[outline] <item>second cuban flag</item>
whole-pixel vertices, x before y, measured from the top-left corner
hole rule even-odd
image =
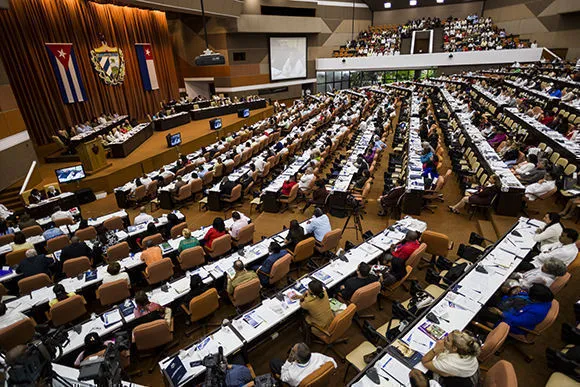
[[[159,89],[151,45],[150,43],[136,43],[136,50],[144,89],[148,91],[155,90]]]

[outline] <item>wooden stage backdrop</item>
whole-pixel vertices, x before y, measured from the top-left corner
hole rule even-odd
[[[112,194],[113,189],[139,176],[144,172],[150,172],[176,160],[178,153],[189,154],[205,146],[212,144],[221,136],[237,131],[245,124],[250,125],[270,116],[273,111],[273,107],[269,106],[262,109],[253,110],[248,118],[238,118],[236,114],[222,116],[223,128],[219,131],[213,131],[209,129],[209,119],[194,121],[167,131],[157,132],[137,149],[125,158],[119,159],[109,159],[111,166],[90,176],[79,182],[61,186],[63,191],[73,191],[83,188],[90,188],[95,192],[105,191]],[[56,181],[54,170],[71,165],[70,163],[44,163],[39,166],[43,179],[43,185]],[[165,137],[169,133],[176,133],[181,131],[182,141],[181,147],[168,148]]]

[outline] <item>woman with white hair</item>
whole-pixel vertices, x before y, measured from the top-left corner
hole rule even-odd
[[[434,379],[439,382],[443,381],[447,378],[459,378],[464,379],[462,385],[469,386],[474,386],[478,385],[479,377],[479,364],[477,358],[481,351],[481,346],[478,340],[467,333],[455,330],[442,340],[437,341],[434,347],[424,355],[421,361],[423,365],[434,374]]]
[[[518,284],[522,289],[527,290],[534,284],[538,283],[550,287],[557,277],[565,275],[567,271],[567,267],[565,263],[559,259],[555,258],[550,258],[543,262],[542,266],[527,271],[522,273],[516,273],[512,274],[511,278],[518,280]]]

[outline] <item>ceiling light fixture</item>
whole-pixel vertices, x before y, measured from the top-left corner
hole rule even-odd
[[[416,6],[417,4],[417,0],[410,0],[409,3],[410,6]]]
[[[436,0],[436,2],[440,4],[444,3],[444,0]]]
[[[392,5],[391,2],[385,2],[384,4],[384,8],[391,8]]]

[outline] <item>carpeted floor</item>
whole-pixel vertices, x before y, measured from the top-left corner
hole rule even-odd
[[[573,323],[573,304],[577,301],[580,290],[576,272],[569,284],[557,297],[561,306],[560,314],[556,323],[543,335],[539,337],[536,344],[525,349],[536,358],[531,364],[526,363],[511,345],[506,346],[500,357],[496,357],[488,366],[501,358],[511,361],[517,371],[519,386],[544,386],[551,372],[546,365],[544,351],[549,346],[559,349],[563,344],[560,339],[561,323],[566,322]],[[455,203],[461,196],[456,180],[452,178],[444,188],[445,203],[441,203],[432,214],[424,211],[418,218],[428,223],[428,229],[446,234],[455,242],[455,247],[450,253],[450,257],[455,257],[458,244],[467,242],[470,233],[478,230],[477,221],[481,216],[469,220],[466,215],[455,215],[448,212],[447,205]],[[269,372],[269,360],[273,358],[285,358],[288,350],[293,344],[303,340],[297,321],[253,348],[249,353],[250,361],[258,375]],[[268,236],[282,229],[282,225],[288,225],[291,219],[304,220],[312,216],[313,208],[308,209],[303,215],[300,210],[303,205],[281,214],[261,213],[250,213],[249,203],[247,200],[238,210],[251,217],[256,226],[255,240],[259,240],[261,236]],[[380,231],[394,221],[377,216],[378,206],[377,199],[382,192],[383,182],[383,172],[388,162],[388,152],[385,152],[370,194],[362,222],[364,230]],[[186,216],[189,227],[193,229],[211,224],[215,216],[229,217],[231,213],[213,212],[199,212],[197,202],[181,210]],[[117,210],[114,195],[109,195],[104,199],[82,206],[82,212],[85,217],[96,216]],[[200,329],[190,337],[185,337],[184,315],[177,314],[175,323],[176,335],[181,349],[199,338],[202,334]],[[342,354],[346,354],[365,340],[359,329],[354,324],[348,332],[349,342],[336,347]],[[389,321],[390,315],[390,302],[383,302],[384,309],[380,311],[375,307],[370,311],[376,315],[371,322],[373,326],[378,327]],[[146,385],[163,386],[162,376],[157,368],[153,373],[134,378],[134,382]],[[503,232],[515,222],[516,218],[492,215],[491,219],[498,231]],[[535,217],[540,218],[548,210],[561,210],[562,204],[556,205],[551,199],[549,203],[535,203],[532,207],[540,211]],[[224,301],[218,313],[212,321],[219,322],[223,318],[234,314],[234,309]],[[334,386],[346,384],[343,380],[347,365],[338,362],[339,368],[331,383]],[[341,241],[342,247],[347,240],[357,242],[353,230],[346,230]],[[346,219],[330,217],[333,228],[343,228]],[[418,270],[411,275],[424,283],[425,270]],[[409,295],[400,289],[393,297],[398,300],[405,300]],[[347,378],[347,382],[356,375],[352,368]],[[138,210],[127,210],[132,218],[137,214]],[[313,344],[312,349],[317,352],[321,349],[321,345]],[[573,222],[563,222],[569,227],[578,228]],[[163,211],[157,211],[152,215],[161,215]],[[132,370],[140,365],[133,362]]]

